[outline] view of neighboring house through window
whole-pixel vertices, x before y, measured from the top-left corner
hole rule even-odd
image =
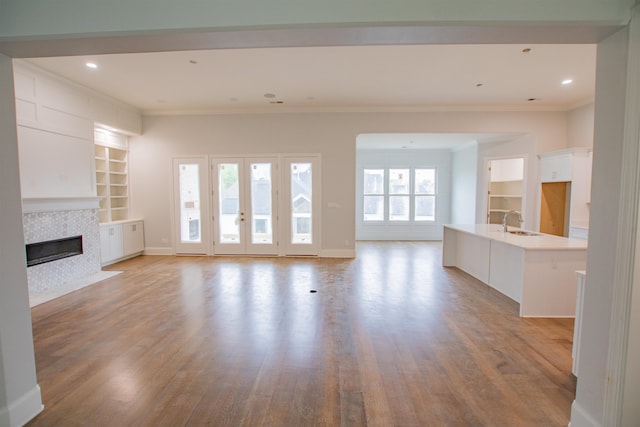
[[[291,185],[292,239],[292,243],[301,244],[311,244],[312,242],[312,177],[312,167],[311,163],[291,163]]]
[[[432,168],[391,168],[387,169],[364,169],[363,192],[363,221],[368,222],[384,221],[399,222],[408,222],[435,221],[436,193],[436,170]],[[388,177],[386,183],[384,177]]]
[[[181,242],[201,242],[200,211],[199,164],[181,164],[179,170],[179,185],[180,207],[180,227],[181,231],[180,236]]]

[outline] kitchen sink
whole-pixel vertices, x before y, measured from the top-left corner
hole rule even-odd
[[[526,236],[539,236],[540,234],[532,232],[520,230],[512,230],[514,231],[509,231],[507,232],[515,235]]]

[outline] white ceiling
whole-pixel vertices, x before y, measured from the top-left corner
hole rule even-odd
[[[589,102],[594,98],[596,46],[586,45],[410,45],[228,49],[70,57],[34,58],[28,61],[83,85],[109,95],[139,109],[145,114],[228,113],[239,112],[393,111],[470,110],[568,110]],[[88,61],[96,62],[98,69],[90,70],[83,65]],[[561,81],[567,78],[574,79],[571,85],[562,85]],[[276,95],[268,99],[265,94]],[[523,54],[525,48],[532,50]]]

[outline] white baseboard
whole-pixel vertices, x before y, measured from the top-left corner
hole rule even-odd
[[[174,255],[173,248],[161,247],[145,247],[143,254],[144,255]]]
[[[578,402],[574,400],[571,407],[571,417],[569,425],[571,427],[602,427],[602,425],[598,422],[580,406]]]
[[[319,257],[326,258],[356,258],[356,253],[355,249],[329,249],[327,250],[322,250]]]
[[[356,253],[355,249],[328,249],[326,250],[322,250],[319,256],[325,258],[356,258]],[[143,253],[145,255],[175,255],[172,248],[160,247],[146,247]]]
[[[44,409],[44,405],[42,404],[40,387],[36,383],[35,387],[17,400],[11,403],[6,407],[0,409],[0,426],[21,427],[36,416]]]

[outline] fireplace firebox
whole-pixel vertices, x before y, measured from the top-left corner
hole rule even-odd
[[[75,236],[71,237],[39,242],[26,245],[26,253],[27,267],[45,263],[81,254],[83,253],[83,245],[82,236]]]

